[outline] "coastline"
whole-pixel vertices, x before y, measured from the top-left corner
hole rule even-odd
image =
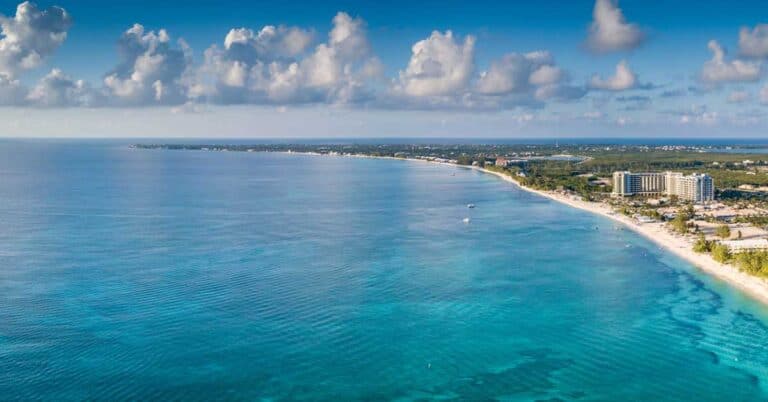
[[[468,166],[418,159],[413,159],[378,156],[356,155],[338,155],[340,156],[420,162],[470,169],[495,176],[516,186],[521,190],[536,194],[562,204],[608,218],[624,226],[705,272],[737,288],[752,298],[768,306],[768,280],[753,276],[743,272],[731,265],[717,262],[708,254],[693,252],[692,242],[682,236],[674,234],[662,222],[648,223],[639,223],[628,217],[613,211],[610,206],[604,204],[574,199],[557,193],[533,189],[522,185],[511,177],[501,173],[474,166]],[[317,153],[301,153],[310,155],[325,156]]]
[[[587,201],[577,200],[555,193],[532,189],[522,185],[510,177],[500,173],[476,167],[466,167],[496,176],[515,185],[521,189],[569,206],[606,217],[625,226],[663,248],[669,251],[707,273],[736,287],[754,299],[768,305],[768,280],[753,276],[743,272],[731,265],[717,262],[708,254],[694,252],[692,242],[685,238],[673,233],[661,222],[640,224],[629,217],[616,213],[607,205]]]

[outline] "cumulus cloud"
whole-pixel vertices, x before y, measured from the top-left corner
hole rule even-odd
[[[20,105],[42,107],[76,107],[174,105],[174,113],[205,111],[204,104],[252,103],[281,106],[308,103],[370,105],[398,108],[409,107],[499,110],[520,107],[542,107],[548,102],[578,99],[586,95],[587,87],[571,85],[568,73],[556,64],[550,52],[510,53],[494,61],[480,74],[475,73],[475,37],[470,35],[459,38],[450,31],[436,32],[412,45],[410,61],[388,85],[383,81],[383,64],[373,53],[367,37],[365,21],[343,12],[336,13],[327,39],[319,43],[313,30],[286,26],[267,25],[257,30],[242,27],[229,30],[221,43],[205,50],[202,64],[193,64],[192,51],[183,39],[173,40],[165,29],[152,31],[137,23],[123,33],[117,43],[119,61],[96,87],[54,68],[28,89],[19,80],[20,73],[40,66],[66,39],[72,18],[62,9],[55,6],[42,11],[31,3],[21,3],[14,18],[0,17],[0,105]],[[595,25],[596,35],[632,29],[611,0],[604,4],[598,0]],[[614,90],[637,87],[635,74],[623,62],[617,67],[616,76],[605,79],[594,77],[591,87]],[[625,28],[615,28],[615,21]]]
[[[493,61],[487,71],[482,72],[476,86],[477,92],[488,95],[501,95],[515,92],[520,93],[529,91],[533,86],[546,85],[558,82],[563,74],[559,68],[552,65],[551,56],[546,52],[533,52],[526,54],[507,54],[499,60]]]
[[[739,34],[739,54],[746,57],[763,58],[768,57],[768,24],[758,24],[752,29],[745,27],[741,27]]]
[[[474,53],[475,37],[468,35],[461,44],[456,41],[451,31],[442,32],[434,31],[429,38],[419,41],[412,46],[412,54],[407,68],[399,73],[399,81],[395,87],[395,91],[414,97],[453,95],[466,89],[474,69]]]
[[[82,80],[74,80],[59,69],[54,69],[39,81],[35,87],[27,94],[26,99],[31,105],[45,107],[97,106],[101,104],[102,100],[98,93]]]
[[[252,64],[259,60],[268,61],[293,58],[305,52],[311,44],[313,39],[313,33],[296,27],[276,26],[269,25],[264,27],[257,33],[250,29],[244,28],[231,29],[224,39],[224,47],[231,57],[244,63]]]
[[[62,44],[72,23],[71,17],[63,8],[53,7],[43,10],[38,9],[33,3],[25,2],[18,5],[15,16],[11,18],[4,16],[0,16],[0,27],[2,31],[2,39],[0,39],[0,72],[11,79],[15,78],[21,72],[36,68]]]
[[[307,52],[312,39],[311,33],[297,28],[267,26],[257,34],[245,29],[233,30],[225,37],[224,49],[214,46],[206,50],[204,64],[196,73],[190,85],[190,96],[195,99],[223,103],[308,103],[312,102],[333,103],[352,103],[367,99],[372,95],[366,85],[369,79],[377,79],[383,71],[380,61],[371,54],[364,21],[341,12],[333,18],[333,29],[329,32],[327,42],[319,44],[311,52]]]
[[[182,39],[178,41],[179,47],[174,47],[168,33],[164,30],[145,32],[145,28],[141,24],[136,24],[123,34],[118,43],[118,49],[122,60],[118,66],[104,78],[104,85],[114,104],[122,105],[171,104],[183,103],[186,99],[185,87],[182,83],[184,75],[191,63],[191,55],[188,47]]]
[[[549,52],[541,50],[527,53],[511,53],[491,62],[486,70],[474,75],[474,51],[475,39],[469,36],[460,41],[449,31],[443,33],[435,31],[429,37],[414,44],[412,48],[412,56],[406,69],[399,72],[399,79],[394,81],[387,97],[378,101],[389,107],[442,108],[494,110],[520,107],[542,107],[544,101],[552,100],[563,101],[580,98],[587,92],[584,88],[569,85],[569,75],[557,65]]]
[[[637,87],[637,76],[629,67],[626,61],[623,60],[618,63],[615,69],[614,75],[606,78],[604,78],[598,75],[593,75],[590,81],[589,86],[594,89],[613,91],[621,91],[631,89]]]
[[[615,0],[596,0],[593,12],[593,21],[590,27],[587,42],[589,48],[596,52],[610,52],[635,49],[643,42],[645,35],[637,25],[626,22],[625,18],[621,9],[619,9]]]
[[[716,40],[710,40],[707,45],[713,55],[711,59],[705,63],[702,68],[700,76],[703,81],[709,83],[734,82],[756,81],[760,79],[761,68],[759,63],[740,60],[725,60],[726,52]]]
[[[10,77],[6,74],[0,73],[0,106],[7,106],[20,105],[24,103],[26,94],[26,90],[19,81]]]

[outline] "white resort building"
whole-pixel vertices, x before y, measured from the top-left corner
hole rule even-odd
[[[727,247],[733,253],[756,251],[763,251],[768,250],[768,240],[762,238],[758,239],[734,240],[726,240],[720,242]]]
[[[628,171],[618,171],[613,173],[613,194],[619,196],[648,195],[659,195],[676,196],[683,200],[691,201],[695,203],[704,203],[714,200],[714,185],[711,176],[704,174],[697,174],[685,175],[679,172],[647,173],[632,173]]]

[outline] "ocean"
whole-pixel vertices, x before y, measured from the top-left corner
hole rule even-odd
[[[456,167],[402,161],[262,153],[136,150],[121,142],[0,141],[0,400],[496,400],[766,400],[768,391],[768,309],[643,238],[606,219],[527,193],[490,175]]]

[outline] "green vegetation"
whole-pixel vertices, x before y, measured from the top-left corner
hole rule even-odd
[[[684,234],[688,232],[688,225],[687,220],[684,215],[678,214],[670,223],[673,229],[679,233]]]
[[[752,215],[747,216],[739,216],[735,218],[735,222],[740,223],[747,223],[756,226],[768,226],[768,216]]]
[[[716,228],[715,233],[718,237],[725,238],[729,238],[731,234],[730,228],[726,225],[721,225]]]
[[[670,220],[670,224],[675,231],[682,234],[688,233],[689,229],[688,221],[694,217],[694,209],[690,204],[684,207],[679,209],[674,219]]]
[[[656,220],[660,220],[662,219],[662,215],[655,209],[649,208],[645,208],[640,211],[640,214],[652,218]]]
[[[692,150],[665,150],[624,147],[614,150],[590,153],[592,159],[584,163],[585,167],[590,168],[596,172],[607,173],[619,170],[648,171],[680,170],[687,171],[691,170],[704,171],[711,174],[716,173],[715,179],[719,184],[721,180],[729,183],[732,179],[737,181],[744,178],[746,174],[743,170],[736,174],[730,174],[730,169],[743,169],[739,164],[744,160],[749,159],[755,160],[756,154],[735,154],[708,152],[700,152]],[[750,176],[753,180],[756,176]]]
[[[694,251],[700,253],[711,253],[712,258],[721,263],[732,263],[739,269],[749,274],[762,277],[768,277],[768,251],[756,251],[735,253],[731,253],[728,247],[715,241],[709,241],[705,239],[704,235],[700,233],[693,246]]]
[[[733,257],[733,261],[739,269],[750,274],[763,277],[768,277],[768,252],[764,251],[754,251],[752,252],[747,252],[735,254]]]
[[[712,258],[721,263],[732,263],[740,270],[752,275],[763,277],[768,277],[768,251],[754,251],[735,253],[731,253],[728,247],[720,243],[706,240],[703,235],[700,235],[694,245],[693,250],[700,253],[711,252]]]
[[[706,240],[704,235],[702,234],[704,233],[699,233],[699,235],[696,241],[693,246],[693,249],[695,252],[702,253],[710,252],[712,247],[712,242]]]
[[[730,251],[728,247],[722,244],[718,243],[713,243],[710,248],[713,259],[719,262],[723,263],[727,263],[731,260],[731,255]]]
[[[758,186],[768,186],[768,174],[763,173],[749,174],[747,170],[739,170],[724,168],[719,169],[704,169],[701,172],[710,174],[719,188],[735,188],[743,184],[748,184]]]
[[[525,185],[538,190],[567,190],[575,192],[585,198],[589,199],[592,192],[605,191],[590,183],[595,179],[591,177],[579,177],[580,171],[576,169],[572,163],[568,163],[547,161],[548,162],[537,162],[529,163],[526,169],[526,177],[521,177],[520,182]]]

